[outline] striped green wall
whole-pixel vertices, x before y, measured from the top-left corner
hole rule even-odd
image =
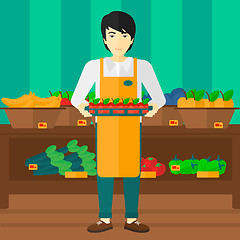
[[[238,30],[240,25],[240,0],[147,0],[143,1],[131,0],[88,0],[84,1],[76,0],[13,0],[11,1],[0,1],[0,17],[1,27],[0,50],[1,54],[0,83],[1,81],[0,97],[16,98],[31,90],[41,97],[49,96],[48,91],[69,90],[74,90],[85,63],[90,60],[111,55],[104,47],[101,35],[100,25],[102,17],[112,11],[120,10],[131,14],[136,21],[137,27],[134,46],[127,55],[147,60],[151,62],[164,92],[169,92],[176,87],[205,89],[209,91],[235,89],[234,101],[236,105],[240,107],[240,83],[239,59],[240,53],[240,34]],[[0,111],[0,123],[9,123],[4,111]],[[240,123],[240,113],[235,113],[231,123]]]
[[[36,93],[39,97],[49,96],[49,90],[54,91],[61,89],[61,1],[57,0],[30,0],[30,21],[29,19],[30,29],[29,33],[30,37],[30,64],[29,68],[30,72],[30,87],[31,91]]]
[[[0,98],[7,97],[12,98],[16,98],[30,91],[29,62],[29,32],[29,0],[13,0],[11,1],[0,1],[0,70]],[[0,110],[0,123],[9,123],[8,119],[3,110]],[[5,106],[0,100],[0,108]]]

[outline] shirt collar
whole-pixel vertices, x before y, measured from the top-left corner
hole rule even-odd
[[[112,70],[116,65],[116,64],[120,63],[123,68],[126,72],[128,72],[133,63],[133,59],[132,57],[128,57],[124,62],[117,62],[111,61],[113,60],[109,57],[106,57],[105,60],[107,62],[107,66],[109,71],[113,71]]]

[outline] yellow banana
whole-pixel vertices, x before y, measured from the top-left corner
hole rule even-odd
[[[36,97],[34,93],[33,94],[29,100],[29,101],[20,107],[25,108],[34,108],[36,106],[36,102],[35,101]]]
[[[55,101],[49,102],[47,105],[46,103],[42,104],[41,103],[36,105],[37,108],[59,108],[61,105],[61,98],[56,99]]]
[[[46,105],[50,104],[50,103],[55,101],[58,100],[58,102],[61,98],[60,94],[58,97],[54,96],[52,96],[48,98],[41,98],[36,96],[36,104],[42,105]]]
[[[11,107],[20,107],[25,104],[31,99],[32,94],[31,91],[28,95],[26,94],[16,99],[4,98],[2,98],[2,101],[6,106]]]

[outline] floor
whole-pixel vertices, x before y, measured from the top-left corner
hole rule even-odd
[[[98,199],[97,195],[10,195],[10,208],[0,210],[0,239],[55,239],[95,239],[123,239],[128,238],[129,240],[154,239],[227,239],[229,240],[240,239],[240,210],[235,210],[231,208],[231,203],[232,199],[231,195],[141,195],[139,201],[139,220],[150,226],[150,232],[144,234],[134,233],[123,229],[124,219],[124,200],[123,195],[114,195],[113,202],[113,223],[114,229],[103,233],[91,234],[86,231],[87,226],[98,220]]]

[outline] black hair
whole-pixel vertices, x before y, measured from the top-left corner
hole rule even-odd
[[[103,38],[106,40],[106,29],[108,29],[110,27],[122,33],[124,33],[123,28],[131,37],[131,39],[133,39],[135,35],[136,29],[136,27],[134,19],[128,14],[124,12],[120,11],[114,11],[106,15],[102,18],[101,26],[101,30]],[[127,51],[128,51],[132,48],[133,42],[128,49]],[[104,43],[105,46],[108,51],[110,51],[106,44]]]

